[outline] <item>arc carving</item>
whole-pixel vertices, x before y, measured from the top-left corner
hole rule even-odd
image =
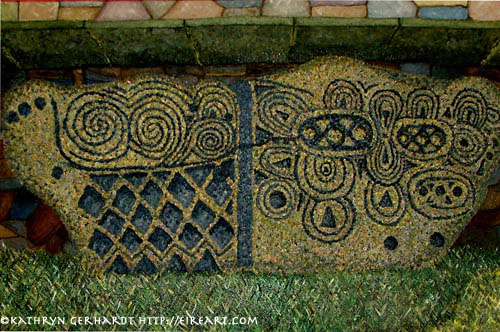
[[[475,168],[491,147],[480,131],[490,118],[495,119],[496,114],[479,91],[472,89],[459,90],[447,105],[434,91],[424,87],[403,92],[374,85],[364,88],[368,84],[340,78],[333,80],[325,87],[322,100],[323,108],[306,103],[307,92],[277,83],[254,81],[253,88],[260,136],[267,127],[265,147],[257,152],[259,159],[258,171],[269,179],[258,184],[258,197],[269,188],[269,183],[286,183],[283,197],[287,197],[287,212],[295,207],[289,205],[289,198],[300,193],[301,202],[296,208],[301,215],[304,232],[311,238],[320,242],[332,244],[344,240],[355,231],[357,218],[361,213],[377,224],[386,227],[397,226],[409,212],[434,220],[458,217],[468,213],[476,198],[474,185],[465,176],[455,173],[449,165],[454,163]],[[284,219],[285,214],[271,214],[268,208],[261,208],[265,217],[271,219]],[[362,193],[362,205],[352,205],[352,192]],[[277,114],[278,104],[287,120],[279,125],[270,122],[281,120]],[[279,143],[278,137],[287,137],[287,144]],[[432,167],[424,171],[415,173],[422,166]]]

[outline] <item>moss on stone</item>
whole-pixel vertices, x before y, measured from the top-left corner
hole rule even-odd
[[[409,20],[403,21],[401,26],[393,37],[389,47],[386,59],[390,61],[412,61],[427,62],[450,65],[469,65],[480,64],[486,58],[496,42],[500,37],[500,29],[494,24],[481,24],[477,25],[471,22],[459,22],[455,21],[435,23],[426,21]]]
[[[500,22],[485,22],[409,19],[358,19],[251,17],[239,18],[222,18],[187,20],[162,20],[107,22],[44,21],[40,22],[2,22],[2,47],[6,47],[23,69],[36,68],[68,68],[78,66],[107,65],[122,66],[153,66],[167,63],[184,64],[232,64],[262,62],[273,63],[283,63],[304,62],[317,55],[346,55],[368,60],[401,61],[416,61],[452,65],[495,65],[499,63],[497,51],[493,50],[495,44],[500,38]]]
[[[385,51],[393,35],[397,28],[397,19],[378,20],[380,21],[360,19],[319,19],[298,19],[295,28],[295,34],[289,56],[289,59],[294,62],[303,62],[309,60],[315,56],[322,55],[345,55],[368,60],[385,59]]]
[[[289,62],[287,55],[290,43],[292,39],[293,29],[292,25],[246,25],[242,26],[234,25],[213,25],[207,26],[187,27],[188,34],[192,38],[196,52],[198,52],[200,61],[203,65],[226,64],[255,63],[260,62],[281,63],[285,63]]]

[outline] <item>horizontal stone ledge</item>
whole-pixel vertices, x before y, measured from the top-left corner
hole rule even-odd
[[[119,29],[123,28],[127,29],[134,28],[163,28],[189,26],[237,25],[286,25],[311,26],[391,26],[439,28],[468,29],[500,29],[500,21],[474,21],[440,20],[412,18],[382,18],[378,19],[364,18],[337,18],[315,17],[293,18],[271,17],[224,17],[220,18],[192,19],[157,19],[138,21],[46,21],[2,22],[2,31],[17,30],[45,29],[86,28],[108,28]]]
[[[13,61],[20,69],[43,68],[69,68],[85,66],[151,66],[169,64],[224,65],[248,63],[300,63],[322,55],[346,55],[366,60],[402,62],[416,61],[447,65],[476,65],[499,66],[500,62],[495,46],[500,37],[500,22],[485,22],[407,19],[290,18],[267,17],[249,17],[245,18],[222,18],[187,20],[164,20],[101,22],[42,21],[36,22],[2,22],[2,51],[5,61]]]

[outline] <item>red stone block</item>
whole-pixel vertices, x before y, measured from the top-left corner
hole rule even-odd
[[[483,228],[481,227],[467,226],[454,244],[454,246],[460,246],[469,245],[479,247],[494,247],[500,245],[498,234],[496,227],[491,227]]]
[[[40,204],[38,208],[30,215],[26,223],[27,232],[27,236],[30,241],[35,245],[40,245],[48,242],[50,238],[58,232],[63,226],[61,221],[59,217],[55,211],[49,206],[45,204]]]
[[[467,227],[488,228],[500,225],[500,209],[494,209],[496,210],[492,210],[478,211],[478,212],[473,218]]]
[[[32,69],[27,71],[27,79],[33,79],[52,80],[56,80],[61,79],[71,81],[69,80],[73,80],[73,75],[72,71],[66,70],[58,70],[38,69]]]
[[[4,191],[0,192],[0,221],[4,220],[8,215],[11,208],[14,200],[14,196],[13,192],[9,191]]]
[[[56,234],[52,235],[54,236],[51,236],[46,245],[46,248],[45,248],[48,252],[52,254],[56,254],[60,252],[63,244],[66,241]]]
[[[483,69],[480,67],[465,67],[463,70],[464,75],[469,76],[482,76],[483,74]]]
[[[369,64],[376,66],[384,67],[385,68],[394,71],[401,71],[401,66],[395,63],[384,61],[368,61]]]

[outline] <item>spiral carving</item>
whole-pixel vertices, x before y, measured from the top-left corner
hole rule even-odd
[[[230,121],[233,119],[236,106],[236,99],[234,93],[228,88],[220,82],[208,82],[199,84],[195,92],[194,102],[198,109],[198,118],[216,118]]]
[[[130,115],[130,133],[131,137],[130,148],[135,152],[151,160],[161,160],[168,164],[174,162],[178,162],[183,159],[188,135],[186,120],[189,108],[187,104],[188,99],[184,91],[178,89],[174,89],[171,84],[164,82],[146,81],[132,87],[133,95],[135,102],[130,106],[134,106]]]
[[[131,122],[131,148],[136,152],[150,159],[162,159],[166,158],[171,159],[182,148],[183,136],[185,125],[183,114],[174,111],[164,112],[164,107],[152,105],[146,108],[137,108],[132,115]]]
[[[215,119],[204,119],[196,123],[193,128],[193,141],[192,148],[194,153],[199,157],[206,160],[213,160],[222,156],[232,149],[234,145],[234,129],[229,123]]]
[[[73,144],[71,154],[76,158],[80,160],[87,161],[106,162],[114,160],[123,156],[126,152],[129,139],[129,128],[127,116],[122,110],[124,108],[119,96],[115,97],[103,93],[95,92],[89,92],[81,95],[69,104],[66,115],[63,122],[63,131]]]

